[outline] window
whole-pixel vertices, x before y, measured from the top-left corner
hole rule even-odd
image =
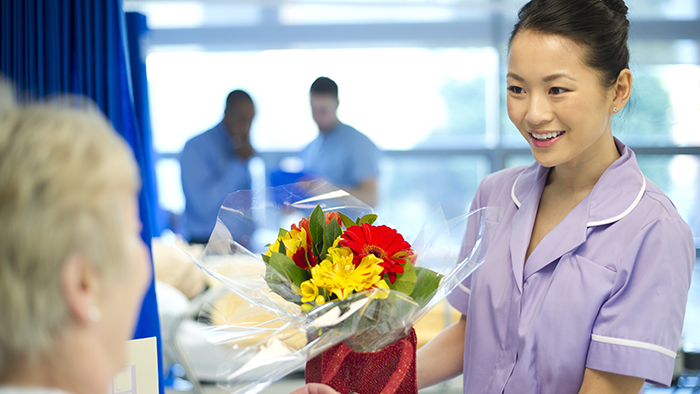
[[[340,119],[364,132],[385,151],[380,166],[378,210],[383,220],[397,227],[406,235],[416,234],[426,213],[439,201],[449,218],[465,212],[481,179],[489,173],[507,167],[530,164],[533,160],[526,143],[509,120],[505,105],[505,46],[518,9],[526,0],[462,0],[310,1],[248,3],[146,1],[142,9],[152,22],[151,51],[147,61],[155,148],[161,155],[157,168],[160,202],[164,209],[180,214],[184,207],[176,155],[188,139],[221,121],[226,94],[234,88],[246,89],[254,98],[258,110],[251,134],[260,158],[253,162],[254,185],[265,186],[268,173],[314,138],[317,131],[309,113],[308,88],[316,77],[323,75],[336,79],[340,88]],[[625,0],[630,9],[630,41],[633,96],[629,107],[614,117],[613,134],[634,149],[643,172],[669,195],[686,221],[691,225],[700,248],[700,91],[699,2],[695,0]],[[700,287],[694,285],[690,292],[685,337],[687,343],[699,346]],[[695,277],[700,277],[700,265],[696,265]]]

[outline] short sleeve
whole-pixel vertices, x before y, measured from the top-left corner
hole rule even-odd
[[[358,132],[353,142],[351,156],[350,177],[356,186],[369,179],[377,177],[379,172],[379,150],[373,142],[366,136]]]
[[[643,378],[657,384],[667,385],[671,383],[676,354],[682,330],[686,304],[695,257],[695,250],[692,235],[688,226],[677,216],[666,217],[653,221],[640,230],[625,252],[618,268],[610,297],[602,306],[593,326],[586,367],[607,372]]]
[[[480,232],[480,227],[483,217],[478,211],[481,207],[481,194],[483,185],[482,181],[470,206],[470,216],[466,228],[464,239],[460,248],[459,260],[467,258],[471,255],[473,249]],[[452,291],[447,297],[449,303],[454,308],[465,315],[467,314],[471,292],[471,288],[472,276],[469,276],[452,290]]]

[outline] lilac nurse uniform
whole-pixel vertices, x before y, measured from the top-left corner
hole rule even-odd
[[[621,156],[603,174],[592,190],[537,246],[525,265],[525,258],[538,206],[549,169],[537,164],[500,171],[485,178],[477,191],[472,207],[499,206],[505,208],[505,213],[486,255],[485,263],[448,298],[467,318],[463,377],[465,393],[549,393],[556,394],[577,393],[581,385],[585,368],[644,378],[650,382],[666,385],[671,383],[674,361],[681,334],[695,251],[691,231],[666,195],[641,173],[633,152],[619,141],[615,140]]]

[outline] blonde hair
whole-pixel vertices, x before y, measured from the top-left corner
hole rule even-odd
[[[41,354],[50,350],[67,325],[69,316],[60,281],[63,264],[73,254],[83,254],[105,279],[126,274],[120,268],[123,261],[123,214],[115,200],[120,192],[135,193],[139,186],[138,169],[128,146],[99,112],[88,108],[78,109],[49,105],[15,106],[7,97],[8,88],[0,88],[0,177],[0,375],[18,360],[32,361]]]

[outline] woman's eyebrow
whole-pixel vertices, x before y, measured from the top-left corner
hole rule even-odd
[[[557,79],[562,78],[564,78],[572,80],[572,81],[576,81],[576,79],[569,75],[564,73],[557,73],[545,77],[543,80],[545,82],[550,82]],[[511,78],[524,83],[525,79],[524,78],[514,73],[508,73],[506,77]]]
[[[512,78],[518,81],[523,82],[524,82],[524,78],[514,73],[508,73],[507,76],[508,78]]]
[[[564,73],[556,73],[558,74],[553,74],[548,76],[543,79],[544,82],[548,82],[561,78],[565,78],[569,79],[573,81],[576,81],[576,79],[569,75]]]

